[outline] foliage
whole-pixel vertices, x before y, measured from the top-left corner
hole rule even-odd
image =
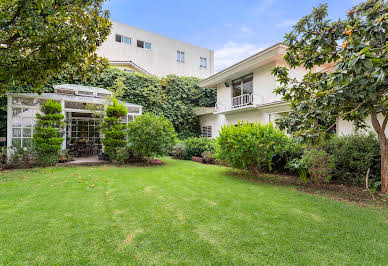
[[[365,186],[365,178],[369,168],[370,168],[369,176],[370,184],[377,182],[380,178],[380,158],[379,145],[375,135],[371,134],[367,135],[356,134],[347,136],[335,137],[325,142],[321,147],[331,155],[334,157],[335,168],[332,174],[332,181],[348,185]]]
[[[132,162],[136,159],[135,153],[134,152],[130,145],[127,145],[123,147],[119,147],[117,150],[116,157],[117,162],[122,165]]]
[[[101,60],[94,53],[97,47],[101,45],[110,31],[109,13],[102,10],[103,0],[75,1],[70,2],[65,0],[50,1],[36,0],[32,1],[16,0],[2,0],[0,6],[0,93],[6,92],[11,86],[18,85],[22,86],[28,84],[36,88],[41,88],[48,79],[62,71],[64,67],[72,68],[79,73],[87,74],[89,65],[96,64]]]
[[[310,176],[315,183],[319,184],[323,182],[329,182],[331,179],[331,174],[335,166],[334,163],[334,158],[325,151],[321,149],[312,148],[305,151],[302,157],[302,161],[306,164]]]
[[[192,156],[201,157],[203,152],[208,151],[214,152],[215,150],[216,141],[214,139],[210,139],[201,137],[190,137],[192,138],[188,138],[183,141],[184,145],[184,150],[183,154],[184,159],[189,160],[191,160]]]
[[[307,139],[312,139],[327,135],[335,125],[338,119],[352,121],[357,129],[366,127],[365,120],[369,115],[379,140],[382,159],[382,193],[388,193],[388,143],[385,134],[385,129],[388,123],[388,109],[387,92],[388,80],[385,75],[388,71],[388,47],[387,42],[388,20],[388,2],[384,0],[370,0],[358,5],[348,12],[346,19],[334,21],[327,19],[327,5],[322,5],[317,8],[309,15],[303,18],[294,26],[293,31],[285,36],[285,43],[288,47],[284,58],[291,68],[302,66],[310,71],[300,80],[289,77],[287,67],[275,67],[273,71],[281,85],[275,92],[283,95],[283,99],[291,103],[291,111],[289,115],[279,121],[280,127]],[[329,74],[330,64],[336,66]],[[321,66],[318,72],[316,66]]]
[[[32,143],[29,145],[27,145],[23,147],[16,145],[18,146],[12,146],[10,149],[10,157],[7,163],[7,167],[14,168],[29,168],[35,164],[36,164],[36,160],[37,156],[34,146],[33,147]],[[6,149],[3,150],[4,154],[6,155]]]
[[[208,151],[204,151],[201,156],[204,162],[207,163],[214,163],[216,160],[215,151],[206,150]]]
[[[55,165],[58,161],[58,153],[60,152],[63,139],[60,135],[61,134],[60,130],[62,130],[64,126],[62,110],[61,104],[57,102],[49,99],[46,103],[41,106],[40,111],[44,114],[37,114],[37,123],[34,132],[33,141],[38,158],[38,161],[41,166],[46,166]]]
[[[112,104],[113,105],[109,105],[106,109],[106,115],[102,124],[101,125],[103,135],[102,142],[104,146],[104,153],[108,155],[111,161],[116,159],[117,150],[121,147],[125,147],[126,143],[126,137],[127,133],[126,131],[127,125],[120,120],[127,115],[127,110],[123,104],[119,104],[117,99],[113,97]]]
[[[247,169],[253,172],[260,170],[263,171],[272,171],[274,166],[274,160],[275,156],[280,156],[280,157],[290,149],[290,139],[280,130],[276,128],[271,124],[264,125],[257,123],[239,122],[237,126],[233,125],[223,126],[217,140],[218,148],[216,157],[221,161],[225,162],[229,165],[236,168]]]
[[[301,183],[304,184],[308,183],[307,182],[308,170],[308,166],[304,158],[294,158],[287,163],[287,167],[292,170],[297,171],[299,175]]]
[[[172,157],[176,159],[181,159],[181,160],[185,159],[185,146],[184,141],[178,141],[173,148],[172,153]]]
[[[131,148],[137,156],[139,156],[145,159],[147,163],[150,163],[155,156],[161,156],[169,153],[176,142],[176,135],[177,135],[171,122],[162,115],[158,116],[150,113],[146,113],[139,116],[132,122],[128,126],[128,142]]]

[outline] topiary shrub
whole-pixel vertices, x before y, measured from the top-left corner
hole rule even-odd
[[[257,123],[239,122],[237,126],[231,125],[223,126],[217,141],[218,147],[216,157],[218,160],[224,162],[233,167],[243,169],[247,169],[253,172],[262,171],[273,171],[274,167],[274,160],[275,156],[282,157],[290,148],[290,140],[284,132],[278,129],[271,124],[263,125]]]
[[[146,113],[138,117],[128,125],[128,141],[131,148],[137,156],[144,158],[149,165],[155,156],[161,156],[166,155],[169,153],[176,142],[177,135],[173,126],[172,123],[163,116],[158,116],[150,113]]]
[[[117,99],[114,98],[111,105],[108,106],[106,110],[106,116],[101,126],[104,137],[102,138],[102,142],[104,146],[104,153],[108,155],[111,160],[117,160],[116,155],[119,148],[125,147],[127,142],[126,139],[127,134],[126,129],[127,129],[127,125],[121,122],[121,119],[127,114],[127,110],[124,105],[118,103]]]
[[[201,137],[190,137],[192,138],[188,138],[183,141],[184,146],[184,150],[183,155],[184,159],[189,160],[194,156],[199,157],[201,157],[204,152],[207,151],[214,152],[215,150],[216,141],[214,139],[210,139]]]
[[[325,142],[321,147],[323,149],[333,156],[334,160],[335,168],[332,174],[332,180],[337,183],[359,186],[365,186],[366,175],[369,168],[369,184],[380,181],[380,150],[378,142],[374,134],[365,135],[355,134],[354,135],[335,137]]]
[[[61,145],[64,139],[60,135],[60,131],[64,126],[62,110],[61,104],[52,100],[48,100],[45,104],[42,105],[40,109],[43,114],[37,114],[37,123],[35,129],[34,128],[33,142],[37,155],[38,159],[38,163],[42,166],[48,166],[55,165],[58,161],[58,155],[61,149]]]

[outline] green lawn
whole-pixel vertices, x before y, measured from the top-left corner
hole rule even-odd
[[[361,264],[388,264],[388,210],[360,208],[355,204],[333,201],[329,199],[299,192],[294,188],[254,183],[242,180],[229,174],[231,170],[225,167],[204,165],[188,161],[179,161],[165,158],[167,165],[152,167],[133,167],[119,168],[112,166],[54,168],[12,171],[0,174],[0,264],[178,264]]]

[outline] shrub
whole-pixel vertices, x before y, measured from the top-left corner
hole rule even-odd
[[[18,145],[14,146],[11,147],[10,156],[9,160],[8,161],[8,166],[12,168],[29,168],[35,164],[36,164],[36,159],[37,157],[34,146],[33,147],[32,143],[23,147],[22,147]],[[4,151],[4,155],[6,155],[6,148]]]
[[[178,141],[173,148],[172,155],[172,157],[176,159],[180,159],[182,160],[184,159],[185,145],[183,141]]]
[[[118,148],[126,146],[126,135],[127,135],[126,131],[127,125],[122,123],[121,120],[127,113],[126,108],[122,105],[118,103],[117,99],[114,98],[111,105],[108,106],[106,110],[106,116],[101,126],[102,127],[102,131],[104,135],[102,142],[104,145],[104,153],[108,155],[111,160],[116,160],[116,158]]]
[[[117,149],[116,158],[117,162],[120,164],[124,164],[132,162],[136,160],[136,157],[134,152],[130,146],[128,145],[124,147],[122,147]]]
[[[308,170],[308,166],[303,158],[294,158],[287,163],[287,167],[292,170],[297,171],[298,175],[299,173],[300,180],[302,184],[306,184],[307,182]]]
[[[155,156],[162,156],[169,153],[176,142],[177,135],[173,126],[172,123],[163,116],[158,116],[150,113],[146,113],[140,116],[139,116],[132,122],[128,126],[128,141],[135,154],[143,158],[145,158],[147,163],[150,163]]]
[[[206,151],[202,153],[202,158],[205,163],[210,163],[210,164],[215,162],[216,160],[215,156],[215,152],[213,151]]]
[[[327,182],[331,180],[331,174],[335,166],[333,157],[323,150],[319,149],[311,148],[313,149],[306,150],[302,157],[303,162],[307,165],[309,175],[315,183],[319,184],[323,182]]]
[[[35,149],[37,153],[38,161],[41,166],[46,166],[55,165],[58,161],[58,153],[60,152],[63,139],[60,135],[60,131],[64,126],[62,110],[61,104],[52,100],[48,100],[45,104],[42,105],[40,109],[43,115],[39,114],[36,115],[37,119],[37,123],[34,131],[33,142]]]
[[[189,160],[191,160],[192,156],[201,157],[203,152],[207,151],[214,152],[215,150],[216,141],[214,139],[210,139],[201,137],[191,137],[193,138],[188,138],[184,140],[184,159]]]
[[[321,147],[334,157],[335,168],[332,174],[332,178],[334,182],[350,185],[365,186],[365,179],[368,169],[370,168],[369,182],[371,184],[380,180],[380,150],[378,142],[374,134],[366,135],[356,134],[347,136],[335,137],[325,142]]]
[[[237,126],[233,125],[223,126],[217,140],[218,146],[218,150],[216,155],[217,159],[226,163],[231,166],[236,168],[247,169],[253,172],[257,172],[258,170],[267,171],[272,171],[274,167],[274,159],[277,155],[281,159],[290,148],[290,140],[284,132],[278,129],[271,124],[263,125],[257,123],[239,122]]]

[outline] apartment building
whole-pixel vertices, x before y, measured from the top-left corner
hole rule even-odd
[[[107,39],[97,51],[98,55],[102,56],[108,59],[112,66],[117,67],[132,72],[136,72],[148,75],[155,75],[161,77],[170,74],[175,74],[179,76],[192,76],[202,78],[206,78],[210,76],[214,73],[214,51],[196,46],[180,41],[114,21],[112,21],[112,29],[110,34]]]

